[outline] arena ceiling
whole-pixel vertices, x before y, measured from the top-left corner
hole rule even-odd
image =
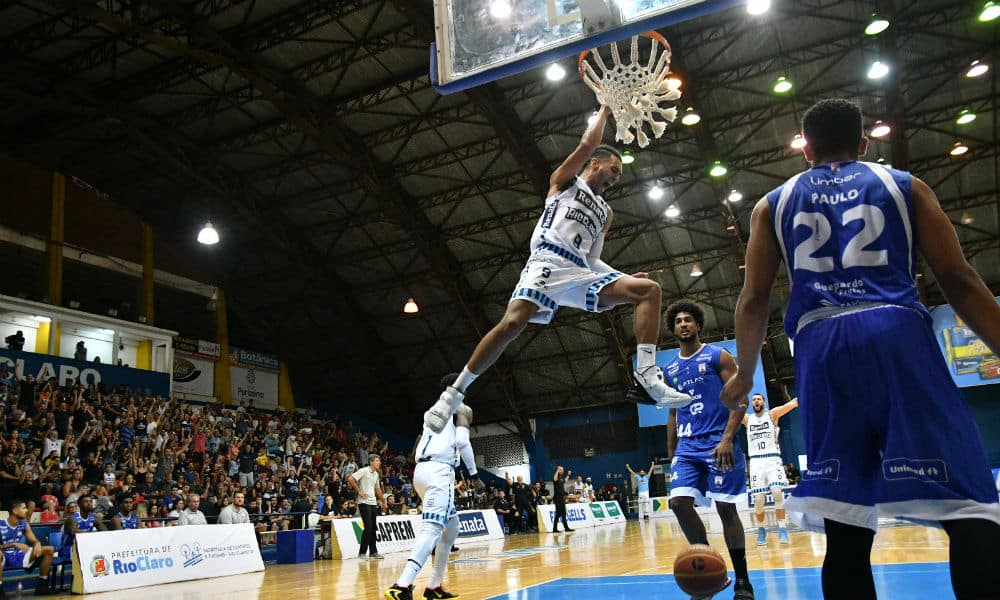
[[[431,0],[131,0],[0,0],[0,119],[4,152],[76,176],[134,210],[162,236],[188,243],[207,217],[220,227],[223,239],[209,263],[239,320],[289,361],[296,384],[318,403],[334,403],[363,415],[412,419],[435,397],[440,375],[461,368],[476,341],[501,314],[522,266],[530,233],[541,210],[549,173],[576,144],[596,101],[576,76],[550,83],[539,69],[454,95],[440,96],[428,81],[428,46],[433,34]],[[843,95],[860,101],[870,123],[882,118],[895,128],[887,141],[874,142],[870,156],[916,172],[937,190],[976,269],[999,294],[997,70],[972,80],[964,74],[974,59],[998,66],[997,25],[975,20],[982,3],[933,0],[877,2],[893,25],[876,38],[862,34],[875,3],[843,0],[784,0],[758,19],[737,8],[662,30],[675,49],[674,67],[684,80],[681,107],[694,106],[703,119],[694,128],[676,124],[627,166],[621,184],[608,194],[617,216],[605,250],[606,261],[625,271],[647,271],[664,286],[665,304],[683,295],[707,308],[709,339],[730,335],[752,201],[805,166],[800,154],[788,147],[804,110],[816,99]],[[479,419],[524,418],[538,413],[622,402],[634,343],[630,311],[597,316],[566,309],[550,327],[529,329],[477,388]],[[764,365],[772,382],[791,377],[790,355],[780,324],[786,292],[783,275],[775,291]],[[867,80],[867,66],[877,58],[892,66],[888,78]],[[794,81],[794,92],[781,97],[770,90],[780,74]],[[944,301],[928,272],[921,289],[931,304]],[[706,174],[715,159],[730,168],[724,180]],[[410,296],[421,305],[418,316],[405,316],[400,309]],[[651,201],[645,192],[658,181],[667,190],[664,199]],[[979,114],[969,126],[954,124],[962,108]],[[948,155],[957,138],[971,149],[960,158]],[[747,199],[733,205],[724,200],[733,188]],[[676,219],[662,214],[673,203],[682,211]],[[704,275],[691,277],[696,262]]]

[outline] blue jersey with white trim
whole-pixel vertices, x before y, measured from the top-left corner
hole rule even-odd
[[[888,304],[912,308],[927,316],[927,309],[920,303],[916,285],[916,265],[910,173],[867,162],[852,161],[820,165],[793,177],[767,195],[773,227],[789,274],[791,290],[785,321],[786,333],[793,338],[801,324],[823,316],[825,311],[835,314],[838,310],[877,304]]]
[[[678,391],[692,396],[692,401],[688,406],[677,409],[677,424],[678,452],[688,438],[717,434],[721,434],[725,429],[729,416],[729,411],[722,403],[720,399],[723,383],[719,373],[722,348],[708,344],[704,345],[690,357],[677,356],[664,367],[664,375],[667,382]]]
[[[16,525],[11,526],[8,518],[0,519],[0,538],[3,544],[14,543],[26,543],[26,537],[27,521],[21,518]]]
[[[568,188],[546,199],[545,208],[534,230],[530,244],[531,251],[548,250],[567,258],[582,267],[586,266],[591,249],[601,235],[609,217],[610,209],[606,201],[592,190],[582,178],[577,177]]]

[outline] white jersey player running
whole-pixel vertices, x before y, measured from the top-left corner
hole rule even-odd
[[[647,273],[623,274],[600,260],[605,238],[612,222],[613,212],[601,195],[619,180],[621,173],[621,155],[611,146],[600,145],[609,111],[605,105],[583,135],[579,144],[551,176],[545,206],[531,238],[531,254],[501,320],[480,341],[462,372],[425,414],[425,424],[435,432],[440,432],[460,404],[468,386],[500,357],[508,345],[521,334],[529,322],[548,324],[561,305],[593,312],[602,312],[624,304],[635,305],[635,328],[638,354],[635,375],[645,401],[669,408],[680,408],[690,403],[691,398],[672,389],[664,382],[662,372],[655,364],[655,346],[659,332],[661,288]]]
[[[743,416],[743,424],[747,430],[750,479],[750,493],[754,499],[758,528],[757,545],[766,545],[767,531],[764,524],[766,493],[770,491],[775,503],[775,510],[779,526],[779,542],[789,543],[784,502],[784,490],[788,485],[778,443],[778,430],[777,423],[780,418],[798,406],[798,399],[793,399],[772,410],[766,410],[764,395],[755,394],[752,399],[754,413]]]
[[[459,466],[459,459],[466,466],[477,492],[484,487],[478,476],[469,436],[473,414],[471,408],[463,404],[458,410],[453,420],[437,433],[425,427],[416,446],[415,458],[417,462],[413,477],[413,486],[422,503],[422,528],[398,582],[383,593],[386,600],[412,600],[413,581],[433,552],[436,556],[431,577],[423,595],[423,599],[459,599],[458,595],[445,591],[442,585],[450,551],[459,533],[459,521],[454,501],[455,468]]]

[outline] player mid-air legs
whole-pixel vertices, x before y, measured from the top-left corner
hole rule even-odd
[[[766,496],[769,490],[775,503],[775,510],[779,528],[779,541],[785,543],[789,542],[784,504],[784,488],[789,487],[781,457],[778,441],[778,420],[799,405],[797,399],[791,399],[784,404],[772,410],[767,410],[765,398],[762,394],[754,394],[751,400],[754,413],[743,416],[743,424],[747,431],[750,474],[750,493],[754,500],[758,529],[757,545],[766,545],[767,531],[765,525],[765,510]]]
[[[622,158],[616,149],[600,144],[609,112],[608,106],[603,106],[576,148],[550,177],[550,186],[544,209],[530,241],[531,253],[503,317],[480,341],[462,372],[425,414],[425,423],[433,432],[441,432],[460,404],[467,387],[497,360],[512,341],[517,338],[529,323],[548,324],[561,304],[591,312],[602,312],[624,304],[633,304],[638,355],[635,379],[654,404],[675,409],[691,402],[690,396],[677,392],[664,383],[661,370],[655,365],[655,348],[659,333],[661,288],[644,273],[625,275],[600,260],[605,238],[612,222],[612,210],[601,195],[620,179]]]

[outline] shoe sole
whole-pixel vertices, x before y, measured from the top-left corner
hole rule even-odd
[[[663,402],[658,402],[640,385],[636,384],[626,393],[626,400],[636,404],[642,404],[654,406],[658,408],[664,408],[673,409],[686,407],[693,401],[689,398],[685,400],[680,399],[676,400],[667,400]]]

